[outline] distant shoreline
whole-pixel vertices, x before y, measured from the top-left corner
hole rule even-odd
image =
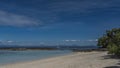
[[[62,49],[52,48],[0,48],[0,50],[4,50],[17,51],[22,51],[35,50],[65,50],[67,49]],[[96,49],[68,49],[67,50],[71,50],[73,52],[86,52],[99,51],[107,51],[107,49],[105,48],[100,48]]]
[[[96,46],[41,46],[39,47],[0,47],[0,50],[10,50],[14,51],[25,50],[66,50],[79,51],[93,51],[98,50],[96,51],[101,50],[101,49]]]

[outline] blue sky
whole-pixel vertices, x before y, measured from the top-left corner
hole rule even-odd
[[[78,41],[81,40],[95,40],[102,35],[105,31],[106,30],[113,28],[117,28],[120,27],[120,1],[118,0],[0,0],[0,40],[3,41],[9,41],[7,40],[14,41],[61,41],[65,40],[69,41],[74,40]]]

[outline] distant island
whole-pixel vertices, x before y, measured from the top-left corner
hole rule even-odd
[[[26,47],[24,46],[10,47],[11,46],[4,47],[0,47],[0,50],[11,50],[15,51],[24,50],[71,50],[75,52],[80,51],[91,51],[96,50],[100,50],[102,49],[97,46],[68,46],[62,45],[60,46],[39,46],[35,47],[31,46],[27,47],[29,46]]]

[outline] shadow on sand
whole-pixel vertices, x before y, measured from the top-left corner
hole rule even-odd
[[[120,57],[113,55],[106,55],[101,57],[103,57],[103,59],[120,59]]]
[[[120,57],[112,55],[106,55],[101,57],[103,57],[103,60],[108,59],[118,59],[119,61]],[[114,66],[109,66],[103,68],[120,68],[120,63],[119,62]]]
[[[106,68],[120,68],[120,66],[109,66],[107,67],[103,67]]]

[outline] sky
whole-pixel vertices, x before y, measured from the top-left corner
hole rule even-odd
[[[102,36],[105,31],[114,28],[119,28],[120,26],[120,0],[0,0],[0,41],[5,41],[9,42],[18,41],[18,42],[23,41],[39,42],[40,41],[66,41],[64,42],[73,41],[71,42],[77,41],[77,42],[81,40],[88,41],[95,41],[101,36]]]

